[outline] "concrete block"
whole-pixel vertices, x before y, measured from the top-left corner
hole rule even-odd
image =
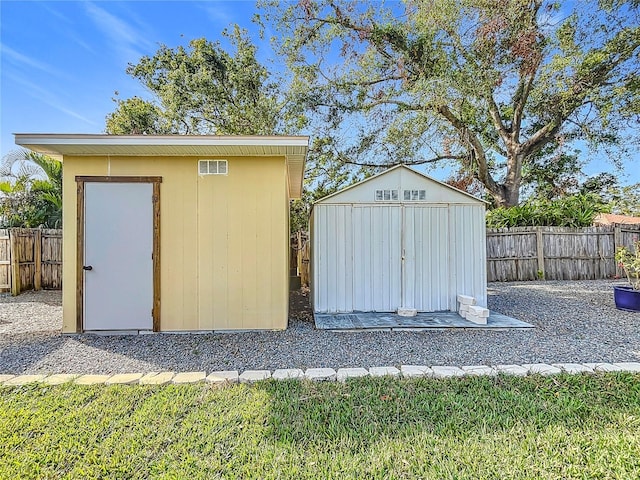
[[[118,374],[114,375],[105,382],[106,385],[121,384],[138,384],[143,375],[142,373],[129,373],[127,374]]]
[[[494,367],[498,373],[507,374],[505,375],[526,376],[529,372],[528,368],[518,365],[508,364],[510,365],[497,365]]]
[[[247,370],[242,373],[239,377],[240,383],[249,383],[249,384],[264,380],[265,380],[271,377],[271,370]]]
[[[211,373],[206,377],[205,381],[209,383],[220,384],[235,384],[239,383],[239,371],[216,371]]]
[[[467,375],[474,376],[493,376],[497,375],[497,371],[493,368],[488,366],[482,365],[476,365],[474,366],[462,366],[461,368]]]
[[[205,381],[206,377],[206,372],[202,371],[197,372],[184,372],[178,373],[172,378],[171,383],[176,384],[182,384],[201,383]]]
[[[457,302],[464,305],[474,305],[476,304],[476,300],[475,298],[471,296],[457,294]]]
[[[81,385],[93,385],[104,384],[112,375],[100,375],[88,374],[86,375],[82,375],[78,377],[74,380],[74,384]]]
[[[417,315],[417,311],[416,309],[406,308],[398,308],[397,313],[399,316],[408,317],[413,317]]]
[[[584,363],[584,365],[592,369],[596,372],[617,372],[622,371],[622,368],[616,365],[609,363],[604,362],[600,363]]]
[[[71,382],[80,375],[77,374],[54,374],[47,377],[42,382],[49,385],[60,385],[66,383]]]
[[[401,373],[404,378],[426,377],[430,377],[433,375],[433,371],[428,366],[406,365],[402,365],[400,369]]]
[[[473,314],[477,315],[479,317],[488,317],[489,315],[489,310],[486,308],[474,305],[469,305],[468,307],[468,311]]]
[[[400,376],[400,370],[395,367],[370,367],[369,372],[370,376],[375,377],[385,376],[398,377]]]
[[[172,372],[151,372],[146,374],[139,380],[139,384],[144,385],[164,385],[170,383],[176,373]]]
[[[335,381],[337,376],[336,370],[329,368],[311,368],[306,370],[305,375],[306,378],[312,381]]]
[[[42,382],[47,375],[17,375],[12,378],[5,380],[3,384],[5,386],[20,386],[32,383]]]
[[[340,368],[337,372],[336,377],[339,382],[344,382],[351,378],[355,378],[369,376],[369,371],[364,368]]]
[[[0,384],[11,379],[15,377],[15,375],[7,374],[2,374],[4,375],[0,375]]]
[[[614,363],[615,366],[619,367],[623,370],[621,371],[637,373],[640,372],[640,363],[636,362],[623,362],[621,363]]]
[[[473,323],[477,324],[486,325],[487,323],[487,317],[480,317],[470,311],[466,313],[465,318],[467,320]]]
[[[573,374],[588,373],[594,373],[593,369],[582,364],[574,363],[555,363],[551,365],[558,368],[567,373]]]
[[[522,364],[523,367],[528,369],[530,374],[549,375],[553,375],[562,373],[561,369],[548,364],[540,363],[536,364]]]
[[[277,380],[298,379],[304,379],[304,372],[300,369],[277,369],[272,373],[272,378]]]
[[[442,378],[461,377],[465,375],[465,372],[461,369],[457,367],[453,366],[432,366],[431,369],[433,373],[433,378]]]
[[[460,304],[459,307],[458,311],[460,315],[464,318],[466,314],[469,310],[469,306],[471,305],[464,304]]]

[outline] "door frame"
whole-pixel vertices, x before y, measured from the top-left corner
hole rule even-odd
[[[163,177],[157,176],[76,176],[75,180],[77,184],[77,230],[76,273],[76,333],[84,333],[84,275],[85,233],[85,183],[90,182],[113,183],[153,183],[152,205],[153,211],[153,245],[152,252],[153,274],[153,285],[152,330],[156,332],[160,331],[160,238],[160,186]]]

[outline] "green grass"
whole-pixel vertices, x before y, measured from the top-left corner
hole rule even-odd
[[[219,478],[528,478],[640,478],[640,376],[631,374],[602,374],[581,376],[469,378],[441,380],[358,379],[348,383],[265,382],[251,388],[241,385],[219,389],[204,384],[157,387],[125,386],[56,386],[0,387],[0,478],[169,478],[174,479]]]

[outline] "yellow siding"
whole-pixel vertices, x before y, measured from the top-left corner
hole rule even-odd
[[[63,284],[64,332],[75,332],[76,236],[76,175],[91,175],[162,176],[161,189],[161,330],[176,330],[284,329],[287,325],[288,301],[288,205],[284,157],[251,158],[241,157],[228,158],[229,174],[225,176],[199,176],[197,172],[198,158],[154,157],[64,157],[64,253]],[[284,199],[287,209],[281,208]]]

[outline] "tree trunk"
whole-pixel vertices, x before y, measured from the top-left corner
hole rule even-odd
[[[524,161],[525,155],[520,152],[518,147],[510,152],[507,158],[507,174],[504,182],[496,185],[497,189],[493,190],[489,189],[489,193],[494,199],[497,206],[507,208],[519,205],[520,188],[522,179],[522,166]]]

